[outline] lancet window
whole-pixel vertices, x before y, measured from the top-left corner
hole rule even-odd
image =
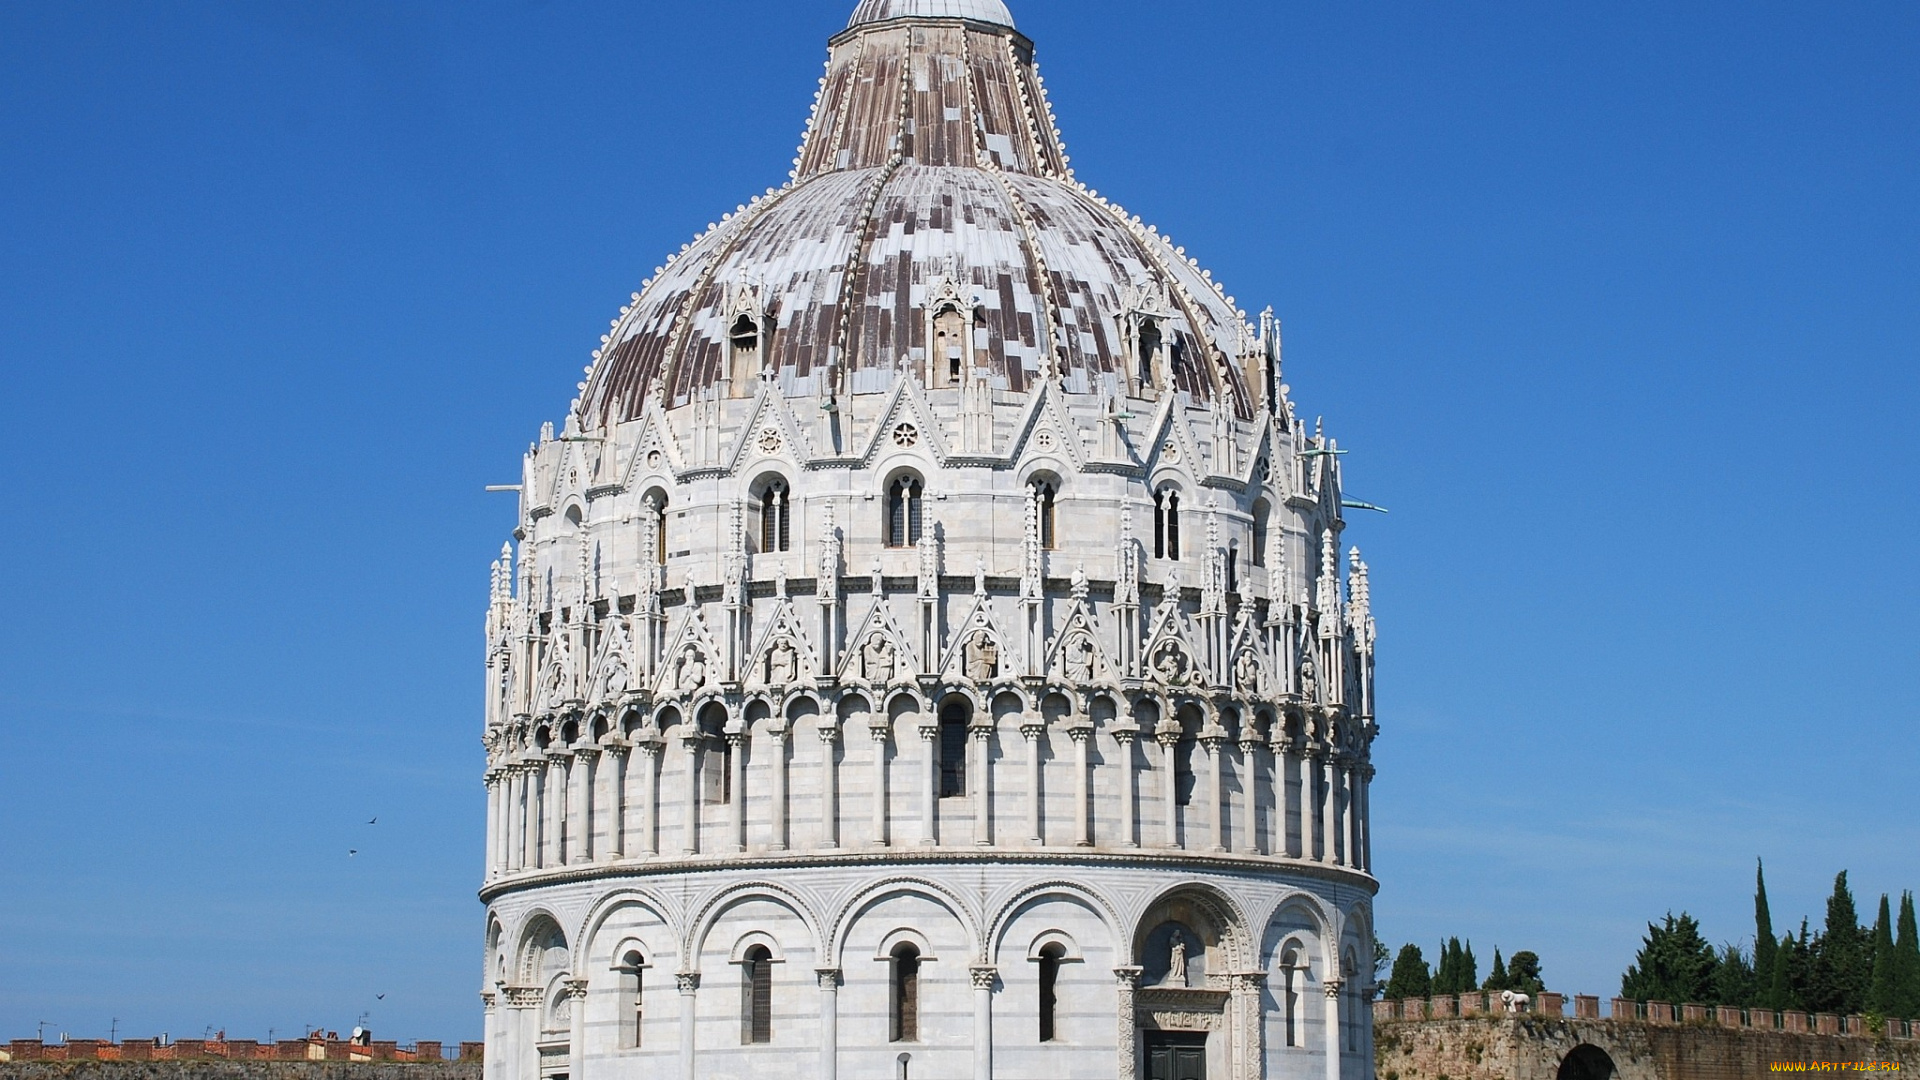
[[[760,551],[764,553],[783,552],[790,550],[790,519],[789,490],[784,480],[775,479],[769,483],[760,499]]]
[[[891,989],[890,996],[890,1042],[912,1042],[918,1040],[918,1013],[921,954],[916,946],[910,943],[901,943],[892,950],[890,964]]]
[[[1156,558],[1175,560],[1180,559],[1180,497],[1177,490],[1167,486],[1155,492],[1154,553]]]
[[[914,547],[921,540],[923,516],[923,484],[919,477],[909,473],[896,478],[889,487],[887,503],[887,547]]]
[[[1051,1042],[1057,1040],[1058,978],[1065,951],[1059,943],[1050,943],[1042,948],[1037,962],[1038,974],[1038,1037],[1040,1042]]]
[[[1037,479],[1032,482],[1031,489],[1032,497],[1036,505],[1039,528],[1039,537],[1042,548],[1049,550],[1056,550],[1056,487],[1050,482],[1043,479]]]
[[[742,1040],[744,1044],[766,1044],[772,1042],[772,971],[774,962],[770,950],[762,945],[754,945],[745,952],[742,965],[743,1021]]]
[[[951,704],[942,709],[939,724],[940,798],[962,797],[966,795],[966,756],[969,718],[967,708],[959,704]]]

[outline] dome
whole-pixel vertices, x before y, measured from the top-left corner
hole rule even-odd
[[[903,18],[936,18],[961,19],[1013,28],[1013,18],[1007,7],[999,0],[862,0],[849,22],[849,27]]]
[[[1028,43],[998,0],[863,0],[847,33],[836,38],[789,185],[739,207],[669,261],[623,311],[595,365],[580,412],[590,426],[638,418],[658,387],[668,408],[714,394],[748,396],[750,378],[729,369],[733,342],[749,332],[763,369],[787,396],[827,399],[883,391],[904,366],[933,386],[928,357],[940,351],[938,329],[921,312],[944,289],[975,323],[962,366],[980,369],[996,390],[1019,394],[1055,374],[1069,392],[1123,396],[1139,351],[1130,331],[1149,324],[1168,352],[1168,383],[1196,406],[1227,399],[1247,418],[1257,403],[1240,367],[1253,334],[1219,287],[1167,239],[1073,179]]]

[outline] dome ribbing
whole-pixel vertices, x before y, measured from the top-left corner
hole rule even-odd
[[[1009,10],[1001,0],[862,0],[849,22],[848,28],[900,18],[958,18],[1013,28],[1015,24]]]

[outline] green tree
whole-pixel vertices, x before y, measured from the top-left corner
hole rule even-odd
[[[1477,961],[1474,955],[1470,940],[1465,942],[1456,973],[1459,984],[1455,992],[1460,993],[1470,992],[1478,988],[1479,982]]]
[[[1738,946],[1730,943],[1723,946],[1714,969],[1712,981],[1712,1000],[1704,1003],[1744,1006],[1753,1005],[1759,987],[1754,968]]]
[[[1714,973],[1719,961],[1715,951],[1701,934],[1697,921],[1684,911],[1677,918],[1669,912],[1661,924],[1648,924],[1648,932],[1634,962],[1623,975],[1621,996],[1641,1002],[1655,1000],[1676,1003],[1710,1003],[1714,993]]]
[[[1515,952],[1508,961],[1508,975],[1512,990],[1532,996],[1536,996],[1544,991],[1541,962],[1536,953],[1523,950]]]
[[[1775,999],[1773,984],[1777,962],[1778,942],[1774,934],[1765,883],[1763,863],[1758,863],[1756,875],[1755,913],[1755,931],[1752,968],[1758,979],[1753,1000],[1746,1003],[1768,1008],[1783,1008],[1783,1003]]]
[[[1856,906],[1847,882],[1847,872],[1841,871],[1836,878],[1833,893],[1827,903],[1826,925],[1814,941],[1810,978],[1802,994],[1806,1008],[1812,1011],[1851,1014],[1860,1012],[1864,1007],[1872,973],[1872,947],[1869,932],[1859,925]]]
[[[1895,952],[1899,959],[1898,988],[1895,1009],[1902,1017],[1910,1019],[1920,1018],[1920,929],[1916,929],[1915,896],[1909,891],[1903,894],[1899,914]]]
[[[1872,963],[1870,981],[1865,1003],[1866,1011],[1883,1016],[1893,1014],[1899,1005],[1899,959],[1895,951],[1889,900],[1884,892],[1879,903],[1876,920],[1871,935]]]
[[[1432,994],[1432,976],[1417,944],[1408,943],[1401,948],[1394,962],[1387,986],[1386,997],[1393,1000],[1424,999]]]
[[[1387,972],[1391,957],[1386,945],[1375,936],[1372,944],[1373,954],[1372,979],[1376,996],[1384,991],[1385,984],[1383,976]]]
[[[1506,964],[1502,958],[1500,950],[1496,947],[1493,965],[1482,987],[1485,991],[1496,992],[1502,991],[1512,988]]]
[[[1777,945],[1771,971],[1767,973],[1768,987],[1766,1007],[1781,1009],[1793,1009],[1798,1007],[1798,999],[1793,986],[1793,971],[1796,943],[1791,935],[1785,935]]]

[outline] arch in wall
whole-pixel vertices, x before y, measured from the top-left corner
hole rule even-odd
[[[1591,1044],[1582,1043],[1572,1048],[1560,1062],[1556,1075],[1556,1080],[1612,1080],[1617,1074],[1617,1070],[1610,1056],[1603,1050]]]
[[[1130,938],[1129,959],[1146,967],[1148,940],[1167,923],[1190,927],[1196,933],[1207,951],[1209,970],[1217,964],[1220,971],[1245,970],[1255,955],[1248,920],[1239,903],[1211,884],[1191,880],[1165,889],[1146,907],[1135,921]]]
[[[639,924],[659,927],[657,934],[639,936],[646,946],[645,955],[657,964],[660,957],[677,954],[682,936],[682,927],[674,916],[679,910],[667,898],[648,889],[629,886],[613,891],[597,899],[582,920],[577,939],[582,945],[574,965],[580,970],[591,970],[609,965],[616,954],[610,948],[604,955],[598,948],[606,929],[624,916],[640,915]],[[616,933],[632,938],[635,933],[622,927]]]
[[[957,923],[965,940],[966,956],[980,956],[982,936],[979,923],[971,906],[958,894],[945,885],[924,877],[898,876],[873,883],[850,898],[832,919],[829,943],[823,954],[831,957],[836,965],[844,963],[848,931],[866,914],[887,901],[897,897],[916,897],[930,902],[945,910]]]
[[[920,466],[916,463],[898,465],[888,470],[882,484],[882,508],[881,534],[884,547],[896,549],[916,546],[923,535],[926,525],[925,503],[926,489],[925,474]]]
[[[514,971],[517,986],[543,986],[572,968],[572,960],[567,939],[558,919],[544,908],[536,908],[525,915],[518,935]]]
[[[690,925],[692,929],[683,945],[683,965],[690,970],[694,968],[717,924],[732,909],[747,902],[764,901],[787,910],[802,924],[808,936],[807,945],[817,951],[820,942],[822,922],[818,913],[798,893],[772,882],[762,881],[737,885],[714,895],[697,911]],[[776,958],[785,958],[786,948],[775,942],[770,946]],[[736,963],[745,945],[736,942],[729,952]]]
[[[1018,920],[1040,904],[1053,900],[1067,901],[1082,907],[1094,914],[1110,936],[1106,945],[1119,952],[1121,915],[1105,897],[1075,882],[1057,880],[1032,884],[1020,890],[999,905],[989,923],[989,963],[998,964],[1004,962],[1009,946],[1026,949],[1024,956],[1031,958],[1047,936],[1048,931],[1030,943],[1008,940],[1008,933]],[[1069,955],[1081,956],[1081,945],[1075,940]]]
[[[1279,950],[1290,939],[1309,947],[1309,964],[1322,971],[1332,969],[1337,931],[1343,921],[1318,897],[1308,892],[1293,892],[1279,901],[1265,920],[1259,951],[1262,967],[1270,967],[1278,962]]]

